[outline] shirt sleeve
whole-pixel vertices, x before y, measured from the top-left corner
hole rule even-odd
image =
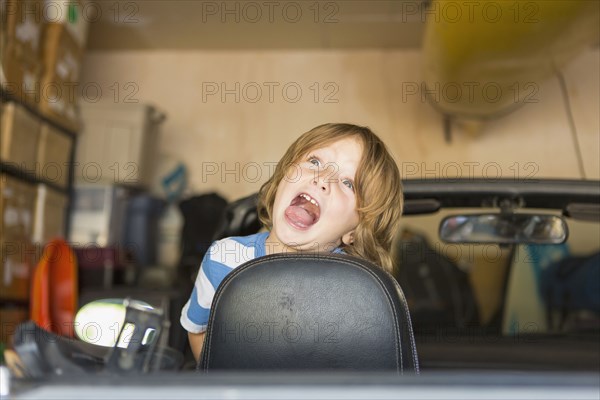
[[[190,333],[201,333],[207,330],[211,306],[216,290],[227,275],[241,264],[255,258],[256,234],[241,238],[227,238],[214,242],[207,251],[202,261],[191,296],[182,310],[180,321],[181,325]]]
[[[211,305],[216,289],[208,278],[215,266],[215,262],[211,260],[210,256],[216,243],[213,243],[203,258],[191,295],[187,302],[182,309],[180,322],[184,329],[191,333],[200,333],[205,332],[207,328]]]

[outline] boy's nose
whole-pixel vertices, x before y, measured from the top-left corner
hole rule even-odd
[[[320,190],[324,192],[329,192],[330,186],[329,179],[327,175],[328,174],[322,174],[319,176],[315,176],[313,179],[313,184],[319,187]]]

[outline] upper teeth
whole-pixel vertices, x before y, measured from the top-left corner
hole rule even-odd
[[[319,204],[313,198],[308,195],[304,193],[303,192],[300,196],[304,198],[311,203],[317,206],[318,208]]]

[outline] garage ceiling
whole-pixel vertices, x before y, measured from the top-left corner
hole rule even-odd
[[[139,1],[122,0],[106,2],[95,2],[83,12],[90,24],[88,50],[159,50],[238,49],[285,49],[420,48],[422,39],[425,16],[422,12],[426,2],[405,0],[283,1],[258,0],[254,1],[143,0]]]

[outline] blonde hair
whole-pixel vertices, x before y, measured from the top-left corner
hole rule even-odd
[[[391,249],[394,237],[397,231],[403,205],[402,185],[398,167],[383,142],[369,128],[350,124],[331,123],[318,126],[300,136],[288,149],[277,165],[272,177],[260,188],[258,202],[258,215],[263,225],[271,231],[272,225],[272,211],[278,186],[290,168],[310,152],[347,137],[356,137],[362,142],[363,152],[355,177],[356,206],[359,218],[359,222],[355,230],[353,244],[349,245],[342,243],[341,247],[348,254],[367,259],[391,273],[393,268]]]

